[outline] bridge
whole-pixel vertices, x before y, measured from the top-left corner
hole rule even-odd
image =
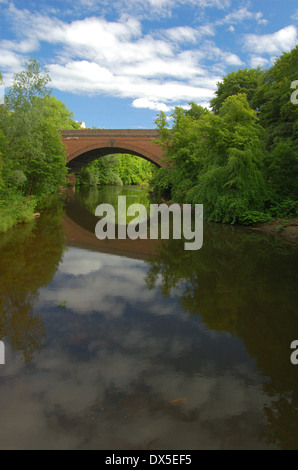
[[[103,156],[113,154],[122,153],[134,155],[141,157],[160,167],[165,165],[163,161],[163,151],[156,142],[158,135],[157,131],[153,129],[95,129],[77,129],[75,130],[61,130],[62,141],[66,148],[67,158],[67,164],[70,174],[74,174],[89,163]]]

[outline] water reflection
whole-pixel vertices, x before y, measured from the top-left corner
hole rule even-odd
[[[32,311],[38,298],[38,289],[50,282],[58,267],[63,251],[64,239],[60,223],[63,210],[63,205],[60,200],[51,210],[46,211],[38,224],[34,223],[19,227],[0,237],[0,284],[1,288],[0,295],[0,338],[4,338],[9,341],[14,350],[22,351],[24,359],[30,362],[36,353],[42,349],[45,332],[39,313]]]
[[[52,213],[52,219],[41,218],[34,227],[26,227],[28,233],[19,239],[2,239],[1,264],[3,280],[8,279],[1,297],[6,305],[0,316],[12,327],[3,330],[7,336],[7,364],[0,369],[0,448],[105,449],[240,449],[297,448],[297,369],[289,363],[289,346],[298,328],[295,313],[294,250],[285,243],[256,233],[215,225],[206,225],[203,249],[197,252],[184,252],[183,241],[173,241],[146,255],[140,251],[126,256],[115,247],[109,252],[95,243],[94,227],[88,240],[74,239],[75,235],[88,232],[88,218],[98,200],[94,195],[86,206],[88,210],[72,216],[76,203],[83,204],[85,196],[80,194],[67,203],[65,215]],[[28,363],[24,364],[22,353],[28,340],[36,354],[27,354]],[[83,225],[82,231],[66,232],[65,219],[73,226]],[[25,322],[17,314],[21,302],[26,305]],[[59,221],[61,216],[65,233],[65,243]],[[22,339],[21,347],[16,347],[15,337]]]
[[[268,380],[263,387],[265,393],[273,399],[264,409],[268,424],[266,435],[268,439],[284,448],[297,448],[298,370],[289,361],[289,345],[298,331],[297,296],[295,277],[297,262],[297,254],[291,246],[279,240],[258,234],[247,232],[240,228],[223,227],[213,224],[205,224],[204,249],[190,254],[182,249],[181,241],[170,241],[160,248],[159,252],[150,262],[151,267],[147,277],[147,284],[150,289],[159,284],[164,295],[168,296],[179,286],[178,301],[191,316],[199,315],[210,329],[228,332],[242,340],[250,356],[256,359],[257,366]]]
[[[115,211],[115,219],[117,224],[119,213],[118,206],[118,196],[126,196],[126,203],[127,207],[133,204],[142,204],[149,213],[150,200],[148,196],[148,188],[140,186],[105,186],[98,188],[94,187],[88,190],[84,189],[78,192],[73,201],[80,202],[89,210],[91,214],[95,214],[96,207],[102,203],[106,203],[112,205]],[[125,217],[127,225],[136,216],[126,216],[126,214],[119,214]]]
[[[67,244],[71,246],[83,247],[104,253],[111,253],[115,255],[138,259],[150,259],[160,241],[148,239],[144,240],[140,239],[134,240],[127,239],[103,240],[96,239],[95,228],[99,218],[95,216],[95,210],[98,205],[106,201],[115,208],[116,220],[118,216],[117,208],[118,204],[118,196],[126,196],[127,200],[127,207],[132,203],[142,203],[147,209],[149,205],[148,189],[140,187],[116,187],[104,187],[100,189],[93,188],[90,192],[85,190],[69,197],[66,206],[66,216],[62,221],[67,240]],[[128,224],[131,218],[127,218]]]

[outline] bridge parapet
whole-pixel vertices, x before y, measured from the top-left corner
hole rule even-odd
[[[71,130],[60,130],[62,137],[107,137],[128,137],[139,138],[143,137],[157,139],[158,137],[158,131],[154,129],[73,129]]]

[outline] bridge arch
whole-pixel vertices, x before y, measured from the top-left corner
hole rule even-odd
[[[103,156],[120,153],[135,155],[147,160],[159,167],[164,166],[163,155],[162,149],[156,142],[158,135],[155,130],[106,130],[102,129],[92,130],[80,130],[68,130],[60,131],[67,155],[67,164],[70,174],[74,174],[89,163]]]

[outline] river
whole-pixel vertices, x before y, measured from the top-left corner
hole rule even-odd
[[[149,206],[147,190],[140,187],[106,187],[77,192],[44,211],[34,223],[18,227],[0,237],[0,337],[5,345],[5,365],[0,365],[0,449],[166,449],[170,450],[211,449],[298,449],[298,366],[291,363],[291,342],[298,339],[297,290],[297,248],[289,242],[241,227],[204,223],[204,244],[199,251],[185,251],[182,240],[98,240],[95,236],[95,209],[98,203],[115,201],[119,195],[127,195],[128,204],[136,202]]]

